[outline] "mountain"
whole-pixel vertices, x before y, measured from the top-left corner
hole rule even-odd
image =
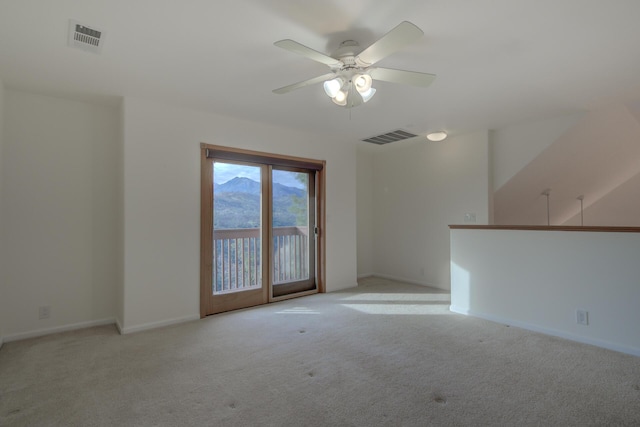
[[[245,177],[236,177],[222,184],[214,184],[214,228],[219,229],[242,228],[257,228],[260,223],[260,183]],[[287,226],[306,225],[306,203],[305,190],[288,186],[274,182],[273,187],[274,208],[273,217],[274,226],[280,227]]]
[[[220,192],[231,193],[245,193],[259,195],[260,193],[260,183],[245,177],[236,177],[224,183],[214,186],[214,191]]]
[[[305,190],[299,188],[287,186],[279,183],[273,183],[273,189],[274,197],[276,198],[284,196],[288,196],[303,197],[305,196]]]
[[[214,193],[245,193],[259,195],[260,193],[260,183],[245,177],[236,177],[222,184],[214,184]],[[305,193],[304,189],[284,185],[274,182],[273,187],[274,199],[283,196],[289,196],[304,197]]]
[[[238,192],[222,192],[220,193],[215,193],[214,202],[214,228],[219,229],[244,228],[257,228],[260,224],[260,195]]]

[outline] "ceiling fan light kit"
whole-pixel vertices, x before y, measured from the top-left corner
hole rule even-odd
[[[324,84],[324,89],[326,94],[331,98],[335,98],[335,97],[338,93],[342,87],[344,83],[342,79],[340,78],[336,78],[334,79],[325,81]]]
[[[347,104],[349,99],[353,100],[356,95],[352,89],[354,88],[361,98],[362,102],[367,102],[372,98],[376,91],[372,86],[373,80],[369,75],[363,74],[358,74],[348,79],[340,77],[335,78],[324,82],[324,89],[326,94],[336,104],[340,106],[352,106],[359,105],[359,102]]]
[[[368,102],[373,96],[376,92],[376,89],[372,87],[370,88],[364,92],[360,92],[361,97],[362,95],[363,102]]]
[[[332,101],[336,104],[340,106],[347,106],[348,90],[342,90],[342,89],[338,91],[334,97],[332,97]]]
[[[372,99],[377,90],[371,86],[375,80],[407,84],[420,87],[428,87],[433,81],[436,75],[425,73],[399,70],[386,68],[374,67],[374,64],[418,39],[424,34],[418,27],[408,21],[404,21],[364,50],[356,53],[359,47],[358,43],[352,40],[348,40],[341,43],[340,47],[333,57],[329,56],[289,39],[281,40],[274,43],[278,47],[304,56],[317,62],[325,64],[331,69],[330,73],[277,89],[272,92],[279,94],[283,94],[302,87],[322,82],[326,94],[337,105],[350,108],[360,105]]]

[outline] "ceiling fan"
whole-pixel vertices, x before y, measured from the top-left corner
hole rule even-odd
[[[349,109],[369,101],[377,91],[372,86],[374,80],[406,84],[421,87],[427,87],[432,83],[436,76],[432,74],[379,67],[373,66],[377,62],[403,48],[423,36],[423,31],[411,22],[404,21],[364,50],[360,51],[358,42],[351,40],[343,41],[337,51],[331,56],[322,53],[289,39],[281,40],[274,43],[278,47],[301,55],[329,66],[332,72],[273,90],[277,94],[284,94],[299,88],[323,82],[325,91],[335,104]]]

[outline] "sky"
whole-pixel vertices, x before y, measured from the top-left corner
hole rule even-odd
[[[257,182],[260,182],[260,168],[256,166],[239,165],[221,162],[214,162],[214,180],[216,184],[222,184],[236,177],[243,177],[251,179]],[[303,184],[294,178],[297,173],[285,171],[273,170],[273,182],[291,187],[304,188]]]

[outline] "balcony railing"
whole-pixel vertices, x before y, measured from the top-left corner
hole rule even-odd
[[[308,227],[274,227],[273,230],[273,275],[275,285],[309,278],[309,250]]]
[[[250,229],[236,229],[214,230],[213,235],[213,285],[214,293],[223,293],[261,287],[261,240],[259,227]],[[272,244],[273,258],[272,272],[274,285],[307,279],[309,275],[309,244],[308,227],[274,227]]]

